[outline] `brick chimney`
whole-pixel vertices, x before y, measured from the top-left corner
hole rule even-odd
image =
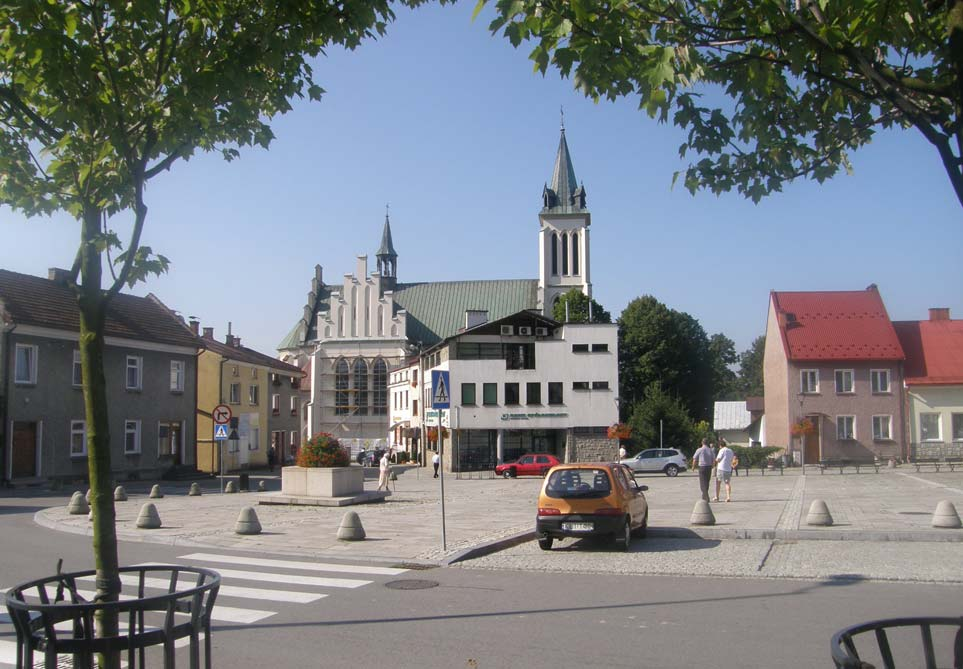
[[[70,275],[70,270],[59,268],[53,267],[55,268],[48,268],[48,280],[49,280],[59,285],[66,286]]]
[[[195,336],[199,336],[200,321],[193,317],[189,317],[189,326],[192,332]]]
[[[929,321],[946,321],[950,320],[950,308],[944,308],[929,308]]]
[[[214,327],[203,327],[203,337],[207,339],[214,339]]]

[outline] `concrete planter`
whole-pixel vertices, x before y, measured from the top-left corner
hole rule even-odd
[[[287,466],[282,468],[282,495],[293,496],[330,497],[346,497],[360,494],[364,489],[364,471],[362,467],[307,468],[296,466]]]

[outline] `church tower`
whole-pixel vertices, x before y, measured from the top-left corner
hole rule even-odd
[[[544,316],[552,317],[554,304],[562,294],[574,288],[591,298],[589,226],[592,218],[586,207],[586,195],[584,186],[578,184],[567,143],[563,124],[551,182],[543,187],[543,206],[540,213],[538,305]]]
[[[386,212],[381,244],[376,254],[377,264],[377,272],[382,276],[382,286],[383,290],[394,290],[397,283],[397,254],[393,246],[388,213]]]

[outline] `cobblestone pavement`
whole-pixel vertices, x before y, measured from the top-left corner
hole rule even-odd
[[[207,481],[202,497],[187,497],[187,484],[164,484],[165,498],[148,500],[146,483],[128,489],[130,501],[117,503],[119,539],[290,554],[399,562],[444,564],[463,559],[467,568],[558,570],[581,572],[640,573],[817,578],[842,577],[963,583],[963,529],[933,529],[930,522],[938,501],[948,499],[963,512],[963,472],[916,472],[912,467],[893,470],[801,474],[798,470],[733,477],[733,502],[711,504],[717,523],[710,527],[692,527],[688,521],[699,494],[697,476],[688,474],[673,478],[657,475],[640,476],[650,507],[650,537],[634,542],[630,553],[616,553],[601,541],[557,541],[555,551],[543,552],[530,540],[540,479],[458,479],[452,475],[445,476],[445,547],[442,543],[440,480],[432,478],[428,469],[412,468],[401,474],[386,502],[348,507],[258,506],[259,493],[219,494],[216,481]],[[62,504],[36,513],[38,523],[62,531],[90,533],[86,516],[70,516]],[[335,536],[346,511],[358,512],[367,536],[363,542],[343,542]],[[243,506],[255,506],[264,531],[256,536],[238,536],[232,529]],[[825,500],[835,523],[830,528],[806,525],[807,510],[815,499]],[[163,526],[156,530],[137,530],[134,521],[146,501],[156,504]],[[278,475],[251,473],[252,488],[263,478],[271,492],[280,488]],[[367,479],[365,489],[373,489],[376,482]]]

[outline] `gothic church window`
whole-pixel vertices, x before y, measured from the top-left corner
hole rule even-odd
[[[572,241],[572,275],[579,275],[579,236],[577,232],[573,232],[571,237]]]
[[[561,237],[562,253],[562,275],[569,275],[569,238],[567,234],[563,233]]]
[[[354,404],[356,408],[356,415],[368,415],[368,370],[366,362],[361,358],[357,358],[354,363],[353,376]]]
[[[557,233],[552,232],[551,241],[551,259],[552,275],[558,275],[558,242],[559,242]]]
[[[349,385],[349,369],[348,364],[344,359],[340,359],[336,362],[335,371],[335,415],[347,415],[349,412],[348,389]]]
[[[387,415],[388,377],[387,366],[383,359],[379,359],[374,362],[372,378],[373,396],[373,415]]]

